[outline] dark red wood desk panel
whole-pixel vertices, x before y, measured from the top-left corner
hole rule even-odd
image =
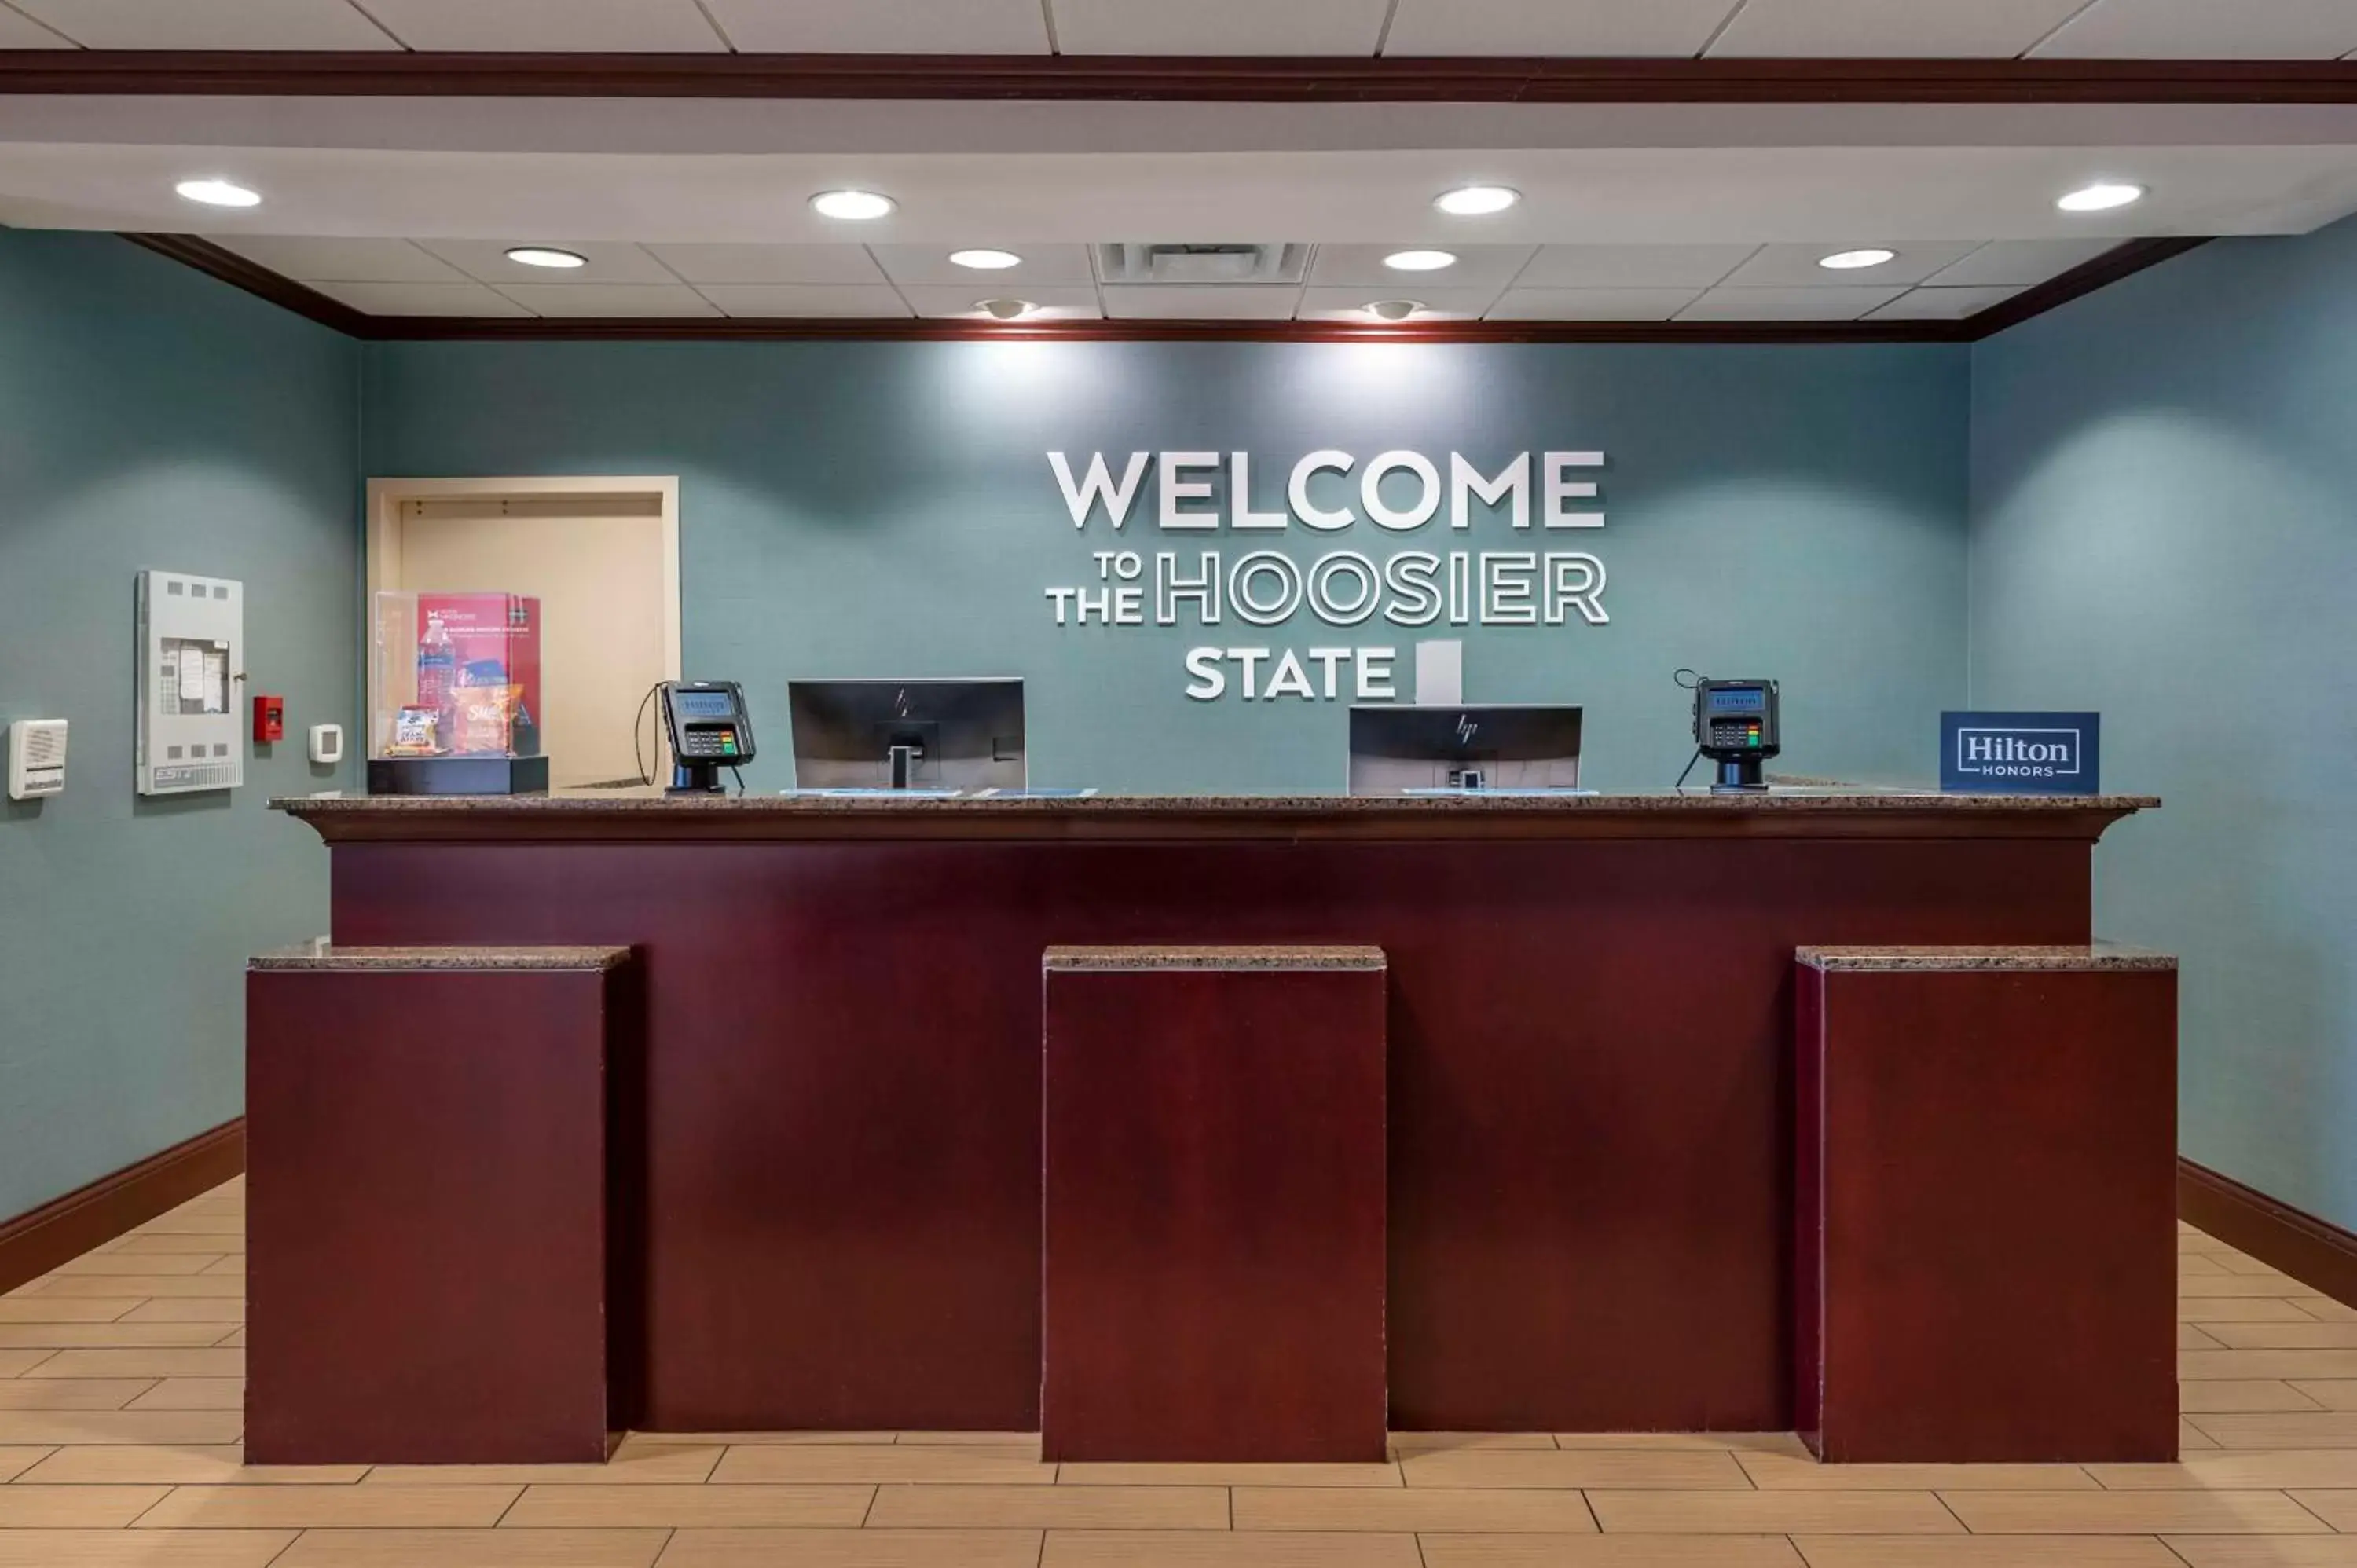
[[[1382,1462],[1386,1456],[1384,972],[1373,950],[1282,961],[1263,948],[1242,966],[1198,949],[1157,965],[1120,969],[1093,955],[1076,967],[1052,949],[1045,978],[1042,1455],[1051,1461]]]
[[[1390,1380],[1395,1426],[1453,1429],[1779,1429],[1790,1426],[1792,950],[1807,942],[2083,942],[2093,825],[2059,832],[2007,813],[1983,832],[1877,820],[1869,831],[1761,833],[1739,816],[1607,837],[1325,839],[1311,828],[1237,838],[1071,842],[1055,836],[858,842],[633,842],[626,813],[578,842],[339,842],[334,852],[334,930],[339,942],[607,940],[640,948],[650,990],[647,1425],[684,1429],[916,1427],[1035,1429],[1039,1421],[1040,952],[1053,943],[1357,942],[1389,955]]]

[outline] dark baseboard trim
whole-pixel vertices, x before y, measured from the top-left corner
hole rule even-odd
[[[1953,321],[1687,322],[1470,321],[1372,325],[1315,321],[1095,320],[1023,324],[942,319],[578,318],[410,317],[369,316],[196,235],[125,232],[123,238],[354,338],[374,341],[1130,341],[1706,344],[1957,343],[1979,340],[2207,242],[2205,238],[2172,237],[2130,241],[1973,317]]]
[[[2179,1158],[2178,1199],[2179,1219],[2343,1304],[2357,1305],[2357,1234],[2280,1201],[2189,1159]]]
[[[199,1134],[0,1225],[0,1293],[10,1291],[243,1172],[245,1160],[242,1117]]]
[[[1906,59],[1373,58],[539,53],[56,50],[0,52],[0,94],[203,95],[300,97],[374,96],[627,97],[882,100],[1535,103],[2357,103],[2357,65],[2348,61]]]

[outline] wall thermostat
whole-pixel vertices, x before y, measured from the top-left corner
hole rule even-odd
[[[16,720],[8,726],[7,796],[13,800],[38,799],[62,793],[68,738],[68,720]]]
[[[139,794],[160,795],[234,788],[242,785],[246,725],[232,688],[242,680],[242,584],[158,570],[140,572],[137,581],[138,693],[136,773]]]
[[[309,726],[307,749],[309,760],[316,764],[331,764],[342,762],[344,755],[344,736],[342,726],[331,723]]]

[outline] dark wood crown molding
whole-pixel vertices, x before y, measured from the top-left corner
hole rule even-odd
[[[0,53],[0,93],[253,96],[452,96],[1365,102],[2357,103],[2357,62],[2235,60],[1620,59],[1179,57],[25,50]]]
[[[370,316],[195,235],[127,233],[121,237],[357,338],[383,341],[686,340],[726,341],[945,341],[975,340],[1485,343],[1770,344],[1952,343],[1979,340],[2208,242],[2201,238],[2173,237],[2131,241],[1975,316],[1958,320],[1867,320],[1839,322],[1688,322],[1471,321],[1362,325],[1346,322],[1125,319],[1004,324],[957,319],[860,318],[524,318]]]

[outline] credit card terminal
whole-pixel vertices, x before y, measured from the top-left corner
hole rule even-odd
[[[752,760],[757,748],[740,685],[733,682],[665,682],[661,689],[662,707],[674,761],[669,794],[721,793],[720,769]]]
[[[1767,679],[1704,680],[1695,684],[1694,730],[1697,751],[1717,764],[1714,790],[1758,790],[1766,789],[1762,763],[1781,751],[1778,682]]]

